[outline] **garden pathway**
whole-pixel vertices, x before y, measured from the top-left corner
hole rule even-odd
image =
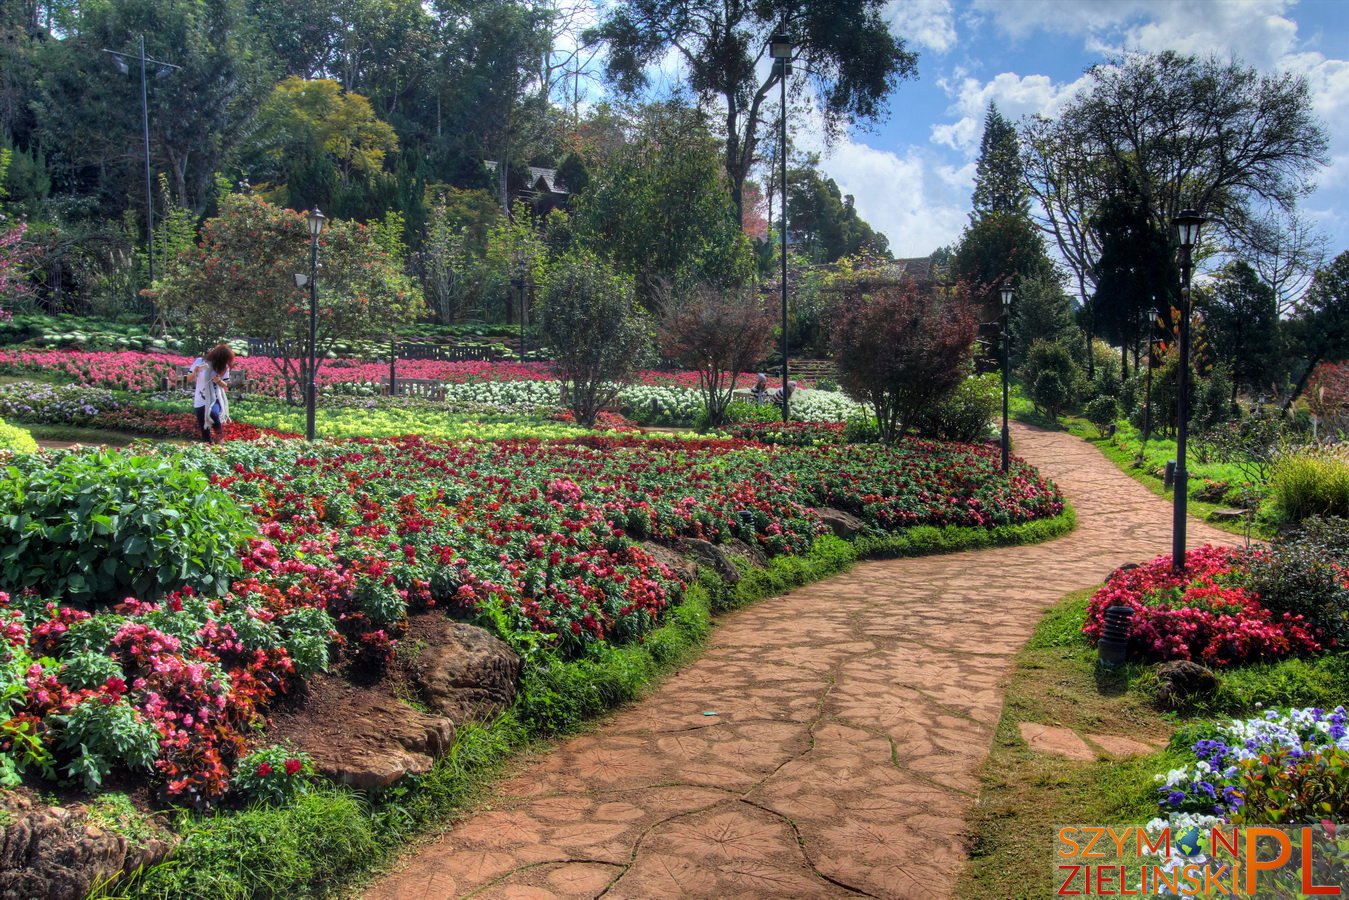
[[[1119,471],[1092,446],[1069,435],[1016,426],[1015,449],[1058,483],[1078,513],[1079,529],[1048,544],[860,564],[848,572],[721,618],[703,655],[639,703],[618,712],[596,728],[531,761],[500,786],[493,804],[458,824],[368,891],[367,900],[473,897],[950,897],[965,856],[966,815],[978,794],[978,769],[988,754],[1013,660],[1045,609],[1068,592],[1098,584],[1116,566],[1170,551],[1170,505]],[[1239,540],[1198,522],[1191,522],[1190,545]]]

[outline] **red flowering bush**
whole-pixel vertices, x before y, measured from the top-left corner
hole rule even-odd
[[[1274,614],[1261,603],[1258,595],[1245,585],[1247,567],[1253,555],[1264,552],[1206,546],[1188,552],[1184,573],[1173,571],[1171,555],[1162,556],[1136,568],[1116,571],[1090,601],[1084,633],[1097,642],[1103,633],[1105,611],[1112,606],[1125,606],[1133,609],[1130,627],[1129,653],[1139,658],[1157,660],[1191,660],[1213,666],[1226,666],[1312,654],[1321,650],[1320,636],[1302,615]]]

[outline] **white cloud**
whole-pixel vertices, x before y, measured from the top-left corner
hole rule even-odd
[[[891,0],[884,13],[894,33],[914,45],[940,53],[947,53],[956,43],[955,14],[950,0]]]
[[[933,143],[946,146],[970,156],[976,153],[982,133],[982,125],[988,104],[995,101],[1004,116],[1013,122],[1027,115],[1054,116],[1084,83],[1083,78],[1068,84],[1055,83],[1049,76],[1036,74],[1023,76],[1005,71],[986,83],[970,77],[961,77],[957,83],[942,80],[941,85],[954,100],[948,112],[959,117],[953,122],[935,125],[930,129]]]

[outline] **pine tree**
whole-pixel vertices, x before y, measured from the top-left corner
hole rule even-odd
[[[1025,171],[1015,127],[997,111],[996,104],[990,103],[986,115],[977,168],[972,203],[971,222],[977,222],[991,213],[1012,213],[1025,216],[1029,210]]]

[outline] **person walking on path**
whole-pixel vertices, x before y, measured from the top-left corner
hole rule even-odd
[[[202,441],[213,444],[223,440],[223,426],[229,420],[227,387],[230,377],[230,366],[236,356],[227,344],[221,343],[202,356],[194,360],[188,372],[193,381],[193,403],[198,427]]]

